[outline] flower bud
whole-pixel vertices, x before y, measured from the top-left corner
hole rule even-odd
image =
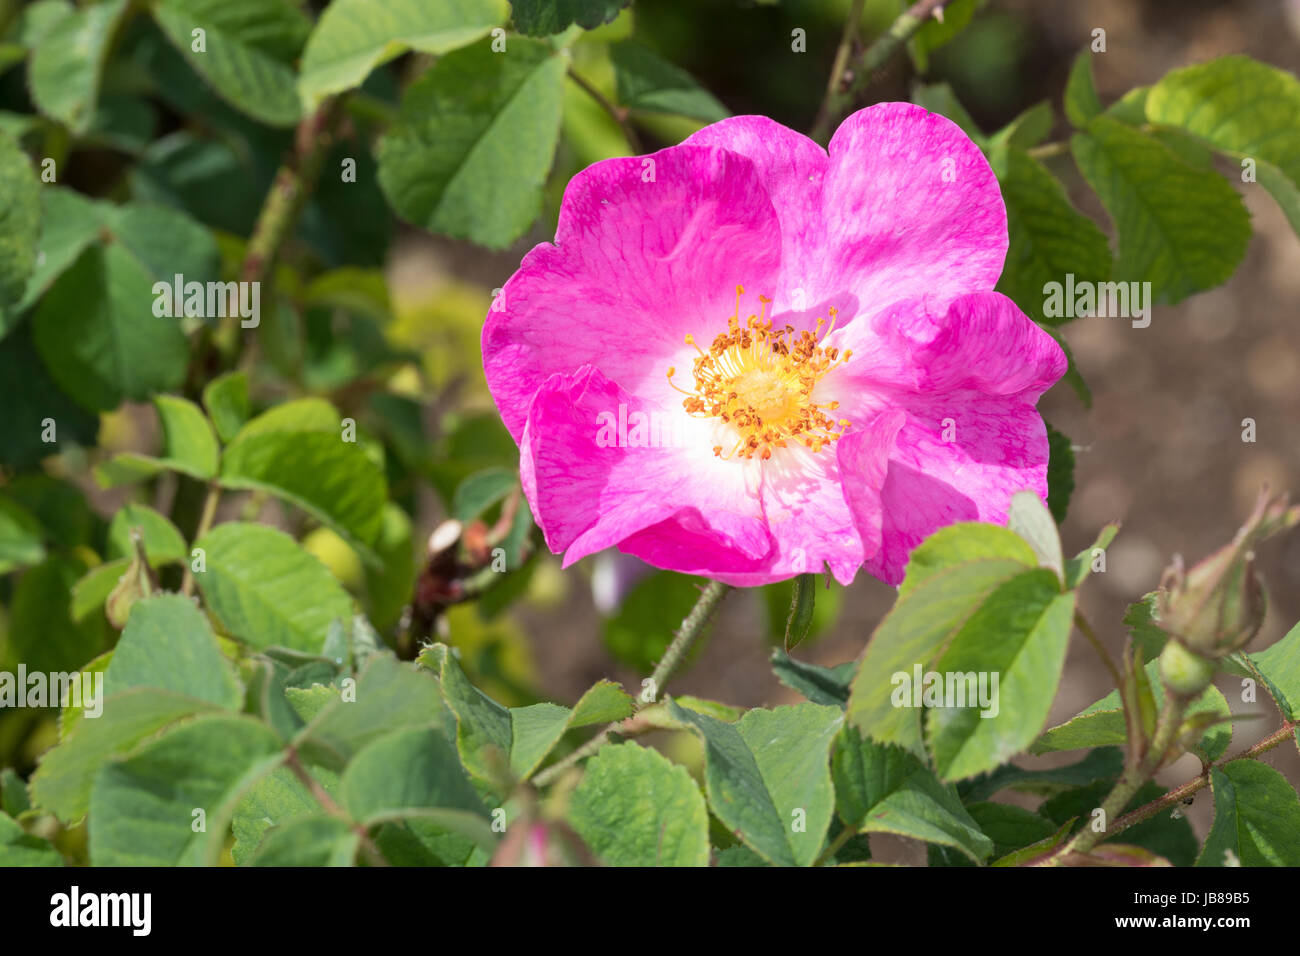
[[[1218,550],[1186,572],[1178,560],[1166,571],[1157,605],[1157,618],[1161,627],[1188,650],[1202,656],[1223,657],[1241,648],[1254,637],[1263,623],[1266,607],[1266,594],[1255,568],[1254,547],[1266,538],[1300,522],[1300,508],[1288,508],[1286,495],[1272,496],[1262,492],[1252,513],[1230,544]]]

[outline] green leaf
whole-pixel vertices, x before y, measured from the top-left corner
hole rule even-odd
[[[292,64],[311,30],[310,20],[288,0],[159,0],[151,10],[162,30],[190,64],[226,102],[255,119],[272,126],[288,127],[298,121],[301,111]],[[204,30],[204,52],[197,52],[194,30]]]
[[[1300,128],[1295,120],[1300,111],[1300,81],[1292,74],[1242,56],[1227,56],[1199,65],[1172,71],[1151,89],[1145,101],[1145,116],[1153,123],[1177,127],[1239,159],[1248,157],[1256,160],[1257,181],[1269,190],[1287,215],[1293,229],[1300,233]]]
[[[224,442],[231,441],[248,420],[250,414],[248,380],[244,372],[230,372],[217,377],[207,384],[203,391],[203,404],[212,420],[219,438]]]
[[[409,50],[436,55],[444,54],[475,41],[506,20],[508,10],[505,0],[443,0],[435,5],[422,0],[388,0],[380,5],[368,0],[336,0],[324,10],[304,49],[298,88],[308,111],[316,108],[324,97],[359,86],[373,69]]]
[[[31,806],[26,784],[13,768],[6,767],[0,770],[0,811],[16,818],[31,808]]]
[[[1251,232],[1249,217],[1239,196],[1219,174],[1190,167],[1161,142],[1106,116],[1098,116],[1070,141],[1077,164],[1116,224],[1119,235],[1119,255],[1112,277],[1122,282],[1151,281],[1154,302],[1171,304],[1226,281],[1242,258]]]
[[[248,865],[262,867],[319,867],[352,865],[360,842],[360,835],[345,821],[330,817],[309,817],[297,819],[272,830]]]
[[[349,621],[354,613],[353,600],[318,560],[305,552],[292,538],[280,531],[263,525],[233,522],[218,526],[194,544],[204,552],[205,569],[194,574],[210,611],[226,632],[254,647],[278,646],[316,653],[322,649],[332,621]]]
[[[160,395],[154,398],[164,436],[165,461],[169,467],[200,479],[210,479],[216,475],[220,453],[215,433],[203,411],[194,403],[176,396]]]
[[[841,732],[832,760],[836,801],[840,819],[848,826],[860,832],[885,832],[957,848],[977,863],[993,853],[993,845],[965,810],[953,789],[943,784],[913,755],[901,748],[882,746],[862,737],[855,728],[848,727]]]
[[[0,867],[53,866],[63,866],[65,862],[63,858],[47,840],[27,833],[15,820],[5,813],[0,813]]]
[[[850,684],[858,666],[856,661],[851,661],[829,668],[822,667],[791,658],[781,648],[773,649],[771,660],[774,673],[782,684],[796,691],[813,703],[844,708],[849,700]]]
[[[1240,866],[1300,866],[1300,798],[1284,776],[1271,767],[1253,760],[1241,759],[1210,770],[1215,804],[1214,823],[1196,862],[1197,866],[1230,866],[1229,853]]]
[[[24,571],[13,590],[6,636],[9,654],[26,664],[31,672],[73,672],[105,648],[107,635],[106,621],[78,622],[71,615],[71,590],[87,569],[76,557],[55,553],[39,564]]]
[[[818,579],[816,574],[801,574],[795,578],[785,633],[784,646],[787,651],[801,643],[809,634],[813,622]]]
[[[439,729],[414,727],[396,730],[372,741],[353,758],[340,780],[340,792],[344,805],[356,820],[366,821],[422,808],[456,810],[487,818],[487,811],[461,765],[454,746]]]
[[[370,742],[386,733],[405,727],[426,727],[431,724],[441,725],[449,734],[451,717],[446,714],[439,692],[438,682],[417,668],[402,664],[388,654],[374,654],[356,680],[354,699],[344,699],[336,689],[323,688],[330,699],[301,732],[297,741],[314,761],[335,770],[340,770]]]
[[[155,317],[148,306],[153,300],[151,275],[120,242],[102,246],[91,246],[54,282],[32,318],[33,340],[53,380],[87,411],[113,410],[125,398],[143,400],[158,392],[179,388],[187,367],[189,344],[175,319]]]
[[[614,20],[620,11],[629,4],[630,0],[511,0],[514,25],[519,32],[529,36],[545,36],[560,33],[573,24],[589,30]]]
[[[988,802],[974,802],[966,805],[964,809],[980,833],[992,842],[992,856],[1000,859],[1016,850],[1049,838],[1058,830],[1057,825],[1030,811],[1017,806]],[[970,866],[970,861],[938,846],[931,846],[930,865],[957,866]]]
[[[808,866],[816,859],[833,812],[834,797],[829,766],[829,748],[844,719],[839,709],[809,703],[747,712],[736,724],[727,723],[668,702],[671,716],[693,727],[705,743],[705,776],[709,804],[716,816],[766,861],[779,865]]]
[[[174,593],[138,600],[132,607],[127,624],[115,648],[104,678],[106,693],[115,695],[133,687],[147,687],[166,690],[228,709],[237,709],[242,702],[243,692],[230,664],[223,656],[205,617],[189,598]]]
[[[631,716],[634,709],[633,700],[615,683],[603,680],[598,682],[584,694],[572,711],[565,707],[550,703],[542,703],[520,708],[511,708],[511,737],[509,747],[511,772],[521,779],[531,776],[567,731],[596,724],[610,724]]]
[[[38,564],[46,558],[43,530],[38,520],[19,504],[7,496],[0,496],[0,575],[19,568]]]
[[[897,673],[913,678],[917,667],[924,672],[994,593],[1021,574],[1046,574],[1035,570],[1038,558],[1022,537],[1005,528],[989,524],[961,523],[939,530],[913,550],[895,606],[876,628],[855,677],[847,711],[849,722],[878,742],[899,744],[923,758],[920,711],[916,708],[894,706]]]
[[[1280,710],[1287,719],[1293,722],[1300,721],[1300,624],[1296,624],[1283,638],[1264,650],[1248,655],[1251,663],[1262,678]]]
[[[359,442],[344,440],[342,419],[329,403],[308,399],[282,404],[246,424],[226,448],[221,461],[221,482],[224,487],[267,491],[298,506],[343,536],[367,561],[379,564],[371,547],[382,528],[387,489],[383,471]]]
[[[445,55],[404,92],[399,117],[378,145],[379,183],[397,215],[427,230],[501,249],[522,235],[540,213],[543,184],[552,162],[559,131],[566,60],[546,43],[514,38],[505,53],[494,53],[486,41]]]
[[[1043,732],[1029,750],[1035,754],[1110,745],[1124,745],[1127,740],[1125,720],[1118,690],[1112,692],[1074,717]],[[1231,724],[1222,723],[1209,728],[1196,747],[1203,761],[1210,762],[1222,756],[1231,741]],[[1223,694],[1211,684],[1188,707],[1187,716],[1208,713],[1227,718],[1231,713]],[[1159,660],[1152,660],[1144,666],[1157,710],[1163,705],[1164,689],[1159,677]]]
[[[519,483],[518,471],[506,468],[490,468],[471,475],[458,485],[453,498],[451,510],[454,517],[464,523],[478,517],[486,510],[506,497]]]
[[[928,17],[908,42],[909,53],[920,72],[927,72],[929,63],[929,54],[953,40],[958,34],[968,26],[975,12],[978,0],[952,0],[943,7],[943,18]]]
[[[72,190],[54,185],[39,186],[33,173],[31,179],[32,192],[39,197],[41,208],[31,227],[34,232],[39,221],[39,242],[35,251],[35,267],[29,266],[25,290],[20,289],[21,300],[0,323],[0,335],[12,326],[18,315],[33,306],[60,274],[68,268],[98,236],[108,214],[108,204],[86,199]],[[22,263],[21,254],[16,254],[13,263]]]
[[[603,748],[586,763],[582,780],[569,799],[568,820],[585,844],[608,866],[707,866],[709,862],[708,817],[704,797],[684,767],[676,766],[657,752],[630,742]]]
[[[221,848],[228,821],[244,791],[283,759],[278,738],[267,725],[243,715],[201,715],[149,742],[124,759],[107,764],[97,775],[90,798],[89,852],[95,866],[176,865],[210,865]],[[194,827],[197,810],[203,811],[205,831]]]
[[[1069,76],[1064,96],[1064,106],[1067,117],[1076,128],[1085,128],[1092,119],[1102,113],[1103,109],[1095,88],[1092,72],[1092,52],[1086,47],[1075,58]]]
[[[89,127],[98,98],[101,76],[119,23],[128,6],[126,0],[106,0],[100,3],[85,6],[58,20],[34,49],[28,69],[28,83],[33,101],[43,114],[59,121],[76,133],[84,133]]]
[[[140,529],[146,555],[154,565],[187,561],[189,556],[184,538],[168,517],[145,505],[128,503],[117,512],[110,523],[108,534],[107,555],[109,559],[128,558],[133,555],[135,550],[131,538],[132,529]]]
[[[1049,442],[1048,485],[1048,506],[1052,517],[1058,524],[1064,521],[1074,489],[1075,458],[1072,444],[1069,438],[1045,422]]]
[[[731,115],[725,107],[686,72],[640,43],[630,39],[618,41],[610,46],[609,55],[615,71],[618,102],[625,107],[646,112],[673,114],[714,123]]]
[[[1098,550],[1105,551],[1119,531],[1118,523],[1105,525],[1091,547],[1082,551],[1066,562],[1065,579],[1066,587],[1072,589],[1078,588],[1092,572],[1094,561],[1101,555],[1094,556],[1094,552]],[[1151,659],[1155,656],[1148,652],[1145,657]]]
[[[1032,744],[1047,720],[1061,676],[1073,618],[1075,598],[1073,592],[1060,593],[1060,581],[1055,572],[1040,568],[1017,575],[992,592],[962,627],[933,668],[944,682],[962,681],[966,688],[956,687],[955,706],[926,707],[926,738],[940,779],[951,780],[969,777],[1000,765]],[[979,699],[973,701],[969,696],[978,683]],[[985,701],[985,674],[991,692]],[[997,675],[998,685],[992,686],[993,675]]]
[[[959,786],[959,791],[965,801],[983,801],[1005,788],[1046,796],[1071,788],[1076,788],[1102,778],[1113,779],[1119,776],[1123,768],[1123,753],[1116,747],[1102,747],[1094,750],[1077,763],[1061,767],[1038,770],[1029,770],[1009,764]]]
[[[281,828],[303,818],[321,819],[322,807],[292,771],[286,767],[280,767],[261,778],[245,793],[234,813],[231,824],[235,841],[231,851],[234,862],[241,865],[247,863],[257,852],[264,836],[273,828]],[[332,797],[337,795],[338,779],[336,775],[322,768],[313,768],[308,771]]]
[[[1055,122],[1055,116],[1048,101],[1043,101],[1021,113],[1010,123],[989,138],[990,149],[994,150],[1004,147],[1016,147],[1025,151],[1038,144],[1049,135]]]
[[[92,784],[100,768],[116,755],[125,753],[144,740],[177,721],[208,709],[212,705],[165,691],[139,687],[104,702],[103,714],[97,719],[80,721],[62,742],[44,755],[29,784],[33,805],[53,814],[66,824],[73,823],[85,814],[89,805]]]
[[[1038,558],[1040,566],[1055,571],[1059,577],[1063,577],[1065,569],[1064,557],[1056,523],[1044,502],[1035,492],[1026,490],[1015,493],[1012,497],[1008,512],[1007,527],[1018,534],[1031,546]]]
[[[997,288],[1016,302],[1022,310],[1038,321],[1053,325],[1066,321],[1073,310],[1063,310],[1064,315],[1046,315],[1050,283],[1064,284],[1068,273],[1078,281],[1101,282],[1109,276],[1112,259],[1106,238],[1093,222],[1073,207],[1057,179],[1040,163],[1019,147],[1005,147],[992,150],[989,159],[1001,186],[1007,210],[1010,243],[1004,269]]]
[[[11,322],[6,317],[10,307],[16,305],[22,297],[27,282],[37,262],[38,237],[41,229],[42,208],[39,182],[25,153],[9,136],[0,133],[0,211],[0,262],[0,334],[7,330]]]

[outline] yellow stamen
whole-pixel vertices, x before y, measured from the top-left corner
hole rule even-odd
[[[740,439],[726,455],[722,445],[714,446],[714,454],[719,458],[770,459],[774,448],[785,448],[794,441],[817,453],[841,437],[850,424],[848,419],[832,419],[822,411],[837,409],[839,402],[818,404],[811,399],[815,386],[829,371],[848,361],[852,353],[819,345],[835,329],[837,310],[829,308],[830,326],[822,333],[827,320],[818,318],[815,331],[796,332],[790,324],[775,330],[766,312],[771,299],[761,295],[759,315],[749,315],[742,326],[740,318],[740,301],[745,289],[737,285],[735,313],[727,320],[727,332],[717,334],[706,352],[697,345],[693,335],[687,334],[684,340],[698,352],[693,365],[695,388],[691,392],[672,383],[676,368],[668,368],[668,379],[675,389],[688,397],[682,403],[688,414],[701,419],[716,418],[734,428]]]

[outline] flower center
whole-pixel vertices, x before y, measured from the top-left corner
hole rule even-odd
[[[770,459],[774,448],[785,448],[792,441],[818,452],[842,436],[851,423],[845,419],[833,420],[826,412],[837,409],[839,402],[819,404],[812,399],[814,388],[827,373],[850,358],[852,352],[818,345],[834,328],[836,309],[830,309],[831,325],[823,332],[826,319],[818,318],[816,332],[804,330],[796,335],[792,325],[775,328],[765,312],[771,300],[759,295],[760,313],[740,320],[740,298],[745,290],[737,285],[736,313],[728,319],[727,331],[716,336],[706,352],[689,333],[684,340],[699,352],[693,363],[694,391],[672,386],[687,396],[682,405],[693,418],[717,418],[738,432],[738,442],[727,452],[722,445],[713,446],[715,456]],[[677,370],[668,368],[670,383]]]

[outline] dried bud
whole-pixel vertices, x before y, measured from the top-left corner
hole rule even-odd
[[[1253,638],[1263,623],[1266,607],[1266,594],[1255,569],[1254,548],[1263,540],[1300,522],[1300,507],[1288,507],[1286,495],[1271,496],[1263,490],[1251,515],[1230,544],[1218,550],[1186,572],[1179,560],[1166,571],[1157,605],[1159,626],[1189,650],[1201,656],[1215,658],[1225,656],[1241,648]]]

